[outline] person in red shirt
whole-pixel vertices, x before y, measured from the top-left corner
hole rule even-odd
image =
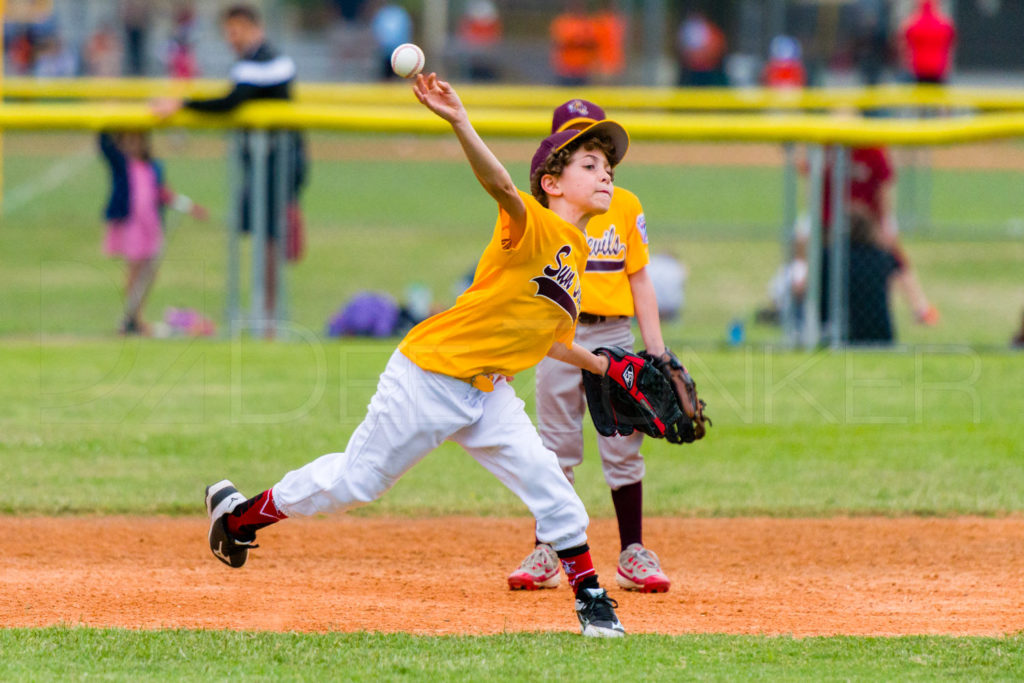
[[[466,54],[466,64],[467,74],[470,80],[496,80],[498,76],[496,64],[496,51],[502,39],[503,25],[493,0],[474,0],[467,4],[465,11],[458,24],[458,37]]]
[[[895,171],[886,149],[879,147],[851,148],[847,196],[848,212],[861,214],[880,227],[879,244],[893,255],[896,262],[895,283],[906,298],[913,311],[917,322],[926,325],[936,325],[940,318],[936,308],[930,303],[921,286],[899,239],[894,207]],[[822,225],[826,241],[830,232],[831,220],[832,162],[828,159],[823,188]]]
[[[693,11],[688,14],[678,29],[676,40],[677,55],[680,67],[678,79],[679,86],[720,87],[727,85],[727,79],[723,67],[723,60],[727,50],[725,35],[719,27],[700,11]]]
[[[802,62],[802,50],[800,44],[795,38],[785,35],[778,35],[772,39],[769,49],[769,58],[762,73],[762,81],[765,86],[772,88],[801,88],[806,85],[806,71]]]
[[[901,30],[904,60],[910,73],[918,83],[946,83],[951,69],[953,50],[956,40],[956,30],[951,19],[938,8],[935,0],[920,0],[917,11],[908,17]]]
[[[174,28],[171,39],[168,45],[166,58],[168,74],[171,78],[182,79],[191,79],[199,76],[199,70],[194,48],[193,34],[195,26],[195,12],[191,6],[183,6],[176,11],[174,19]]]

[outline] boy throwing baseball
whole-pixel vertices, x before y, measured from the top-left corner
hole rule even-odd
[[[592,218],[585,227],[590,253],[583,276],[583,295],[575,341],[586,348],[616,346],[633,351],[631,319],[635,315],[646,350],[654,356],[662,356],[665,351],[654,288],[646,269],[649,253],[644,213],[639,199],[632,192],[616,186],[609,211]],[[648,593],[668,591],[671,582],[662,570],[657,555],[643,546],[642,527],[642,480],[646,470],[640,450],[644,435],[638,431],[629,436],[597,437],[605,480],[610,487],[619,529],[621,547],[616,580],[622,588]],[[559,464],[570,482],[574,482],[574,468],[582,463],[584,449],[582,427],[586,406],[581,374],[575,367],[547,358],[536,367],[538,430],[545,446],[557,453]],[[507,579],[511,589],[555,588],[560,581],[556,551],[537,536],[535,549]],[[602,108],[591,102],[575,98],[559,106],[553,112],[552,132],[585,129],[606,118]]]
[[[575,608],[584,636],[617,637],[625,633],[614,611],[615,603],[598,583],[587,543],[588,518],[584,506],[561,470],[556,457],[542,442],[507,378],[533,366],[547,356],[608,377],[625,387],[627,379],[609,371],[608,357],[590,352],[573,341],[582,292],[580,279],[590,254],[584,229],[590,217],[607,211],[612,201],[612,169],[625,154],[629,139],[621,125],[608,120],[554,134],[543,140],[531,163],[531,195],[518,190],[504,167],[477,134],[452,86],[432,75],[418,76],[413,91],[423,105],[450,123],[480,184],[498,204],[498,220],[470,287],[449,310],[429,318],[411,330],[388,361],[365,418],[352,435],[344,452],[327,454],[290,473],[271,488],[247,501],[227,479],[207,487],[206,502],[210,520],[209,543],[214,556],[233,568],[244,565],[258,529],[285,518],[341,510],[371,502],[388,490],[405,472],[446,439],[456,442],[523,500],[537,520],[536,538],[554,548],[576,597]]]

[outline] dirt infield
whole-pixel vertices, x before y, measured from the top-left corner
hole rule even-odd
[[[244,569],[232,570],[213,560],[205,544],[206,523],[203,519],[67,518],[0,518],[0,627],[78,624],[94,626],[219,628],[285,631],[403,631],[426,634],[489,634],[507,631],[576,631],[568,589],[511,593],[504,578],[526,552],[532,531],[529,519],[382,519],[339,516],[328,519],[290,520],[261,534],[261,545]],[[1024,519],[951,519],[660,519],[648,520],[648,539],[676,583],[667,595],[636,595],[616,588],[613,580],[617,542],[614,521],[596,520],[591,527],[591,542],[599,573],[620,605],[619,615],[629,632],[830,635],[956,634],[993,635],[1024,631]]]

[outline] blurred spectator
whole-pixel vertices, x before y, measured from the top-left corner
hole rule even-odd
[[[948,79],[952,64],[952,56],[956,38],[956,31],[951,19],[938,8],[935,0],[919,0],[917,11],[908,17],[902,28],[902,48],[905,65],[913,79],[919,83],[945,83]]]
[[[471,80],[495,80],[498,76],[496,64],[496,49],[502,40],[503,28],[496,6],[492,0],[471,0],[467,5],[458,25],[458,37],[466,62],[466,76]]]
[[[250,135],[246,132],[242,139],[239,162],[242,169],[241,203],[239,207],[241,232],[250,233],[255,229],[266,230],[264,289],[264,321],[275,321],[277,312],[276,304],[278,263],[277,239],[282,235],[288,245],[301,229],[298,198],[307,176],[305,145],[302,135],[297,132],[289,133],[284,149],[273,148],[266,155],[268,170],[265,187],[256,188],[253,154],[250,150]],[[290,100],[297,67],[289,56],[278,54],[268,42],[264,25],[257,9],[249,4],[230,5],[224,12],[221,23],[223,38],[238,58],[231,70],[232,89],[222,97],[207,99],[161,99],[153,102],[150,107],[157,116],[168,117],[183,108],[210,113],[227,113],[252,100]],[[254,197],[264,199],[267,222],[263,225],[255,224],[256,217],[250,215]],[[278,196],[278,178],[285,173],[290,175],[285,180],[288,194],[285,207],[280,207]],[[267,328],[267,336],[272,336],[275,330]]]
[[[10,61],[4,66],[20,76],[34,74],[36,59],[47,40],[58,35],[57,17],[52,3],[40,2],[26,2],[14,3],[8,2],[6,13],[0,8],[1,21],[0,28],[3,32],[3,44]]]
[[[18,32],[4,44],[10,44],[7,48],[9,57],[8,62],[13,73],[20,75],[27,75],[32,73],[35,59],[35,48],[33,32],[28,27]]]
[[[1021,325],[1018,331],[1015,336],[1011,340],[1011,347],[1017,349],[1024,349],[1024,315],[1022,315],[1022,320]]]
[[[893,342],[895,337],[889,299],[889,281],[898,268],[896,260],[890,251],[880,244],[880,227],[871,214],[862,207],[853,207],[849,215],[850,235],[848,289],[848,332],[847,341],[854,343],[888,344]]]
[[[400,5],[392,3],[382,3],[373,16],[371,23],[371,27],[377,49],[379,64],[379,76],[382,80],[395,79],[399,78],[392,69],[390,60],[392,52],[400,45],[412,41],[413,30],[411,17],[405,8]]]
[[[779,266],[769,285],[768,290],[771,303],[767,306],[756,311],[756,321],[763,324],[780,324],[782,312],[789,301],[796,326],[801,327],[803,320],[803,305],[806,292],[808,271],[807,252],[810,225],[808,216],[804,215],[798,220],[795,230],[790,261]]]
[[[84,49],[85,73],[90,76],[101,77],[116,77],[121,75],[123,55],[119,41],[115,31],[108,25],[101,25],[89,38]]]
[[[351,23],[357,21],[362,13],[365,0],[333,0],[333,4],[336,8],[343,21]]]
[[[451,290],[452,298],[456,299],[471,286],[474,278],[477,264],[473,264],[473,266],[465,272],[452,283]]]
[[[769,51],[769,58],[762,73],[762,82],[766,87],[783,89],[788,88],[802,88],[806,83],[806,73],[802,60],[802,50],[799,42],[793,37],[786,35],[778,35],[771,40]]]
[[[104,241],[104,251],[108,256],[124,258],[126,266],[124,314],[120,328],[120,334],[149,334],[149,325],[144,321],[142,311],[150,289],[155,279],[164,243],[163,210],[168,206],[187,213],[200,220],[207,220],[207,211],[183,195],[176,194],[166,184],[161,163],[153,157],[150,132],[125,131],[114,134],[100,133],[99,146],[110,172],[111,190],[105,210],[107,229]]]
[[[151,22],[151,3],[146,0],[122,0],[121,7],[121,18],[124,29],[125,41],[124,39],[126,64],[124,71],[127,76],[141,76],[147,74],[147,50],[148,28]]]
[[[895,171],[886,149],[879,147],[863,147],[850,150],[847,193],[848,210],[866,215],[874,227],[873,242],[890,253],[895,263],[895,281],[910,306],[916,321],[924,325],[936,325],[939,321],[939,313],[926,296],[899,238],[894,206]],[[830,158],[827,164],[823,187],[822,223],[824,235],[829,237],[831,221],[832,164]]]
[[[78,61],[74,53],[66,47],[62,39],[55,33],[51,33],[40,39],[35,54],[33,65],[33,75],[37,77],[70,77],[78,74]]]
[[[660,320],[669,321],[678,319],[682,314],[685,304],[685,285],[687,278],[686,266],[670,253],[656,253],[651,255],[650,261],[646,268],[655,292]]]
[[[689,12],[677,31],[677,52],[679,64],[679,85],[701,87],[726,85],[726,79],[723,67],[723,61],[727,47],[724,33],[702,11]]]
[[[168,74],[171,78],[184,79],[196,78],[200,73],[194,51],[194,45],[193,34],[195,26],[195,13],[192,5],[183,5],[175,11],[173,32],[167,48],[166,58]]]
[[[600,11],[593,17],[592,22],[597,48],[597,70],[602,79],[606,81],[612,81],[623,74],[625,67],[625,48],[624,44],[627,26],[626,18],[618,8],[615,0],[607,0]]]
[[[852,55],[862,84],[868,86],[876,85],[881,82],[884,69],[889,62],[891,54],[889,34],[888,0],[857,0],[856,11],[856,25],[853,38]]]
[[[592,21],[586,13],[583,3],[579,0],[568,0],[565,11],[555,17],[550,25],[551,53],[552,67],[558,84],[565,86],[579,86],[587,83],[597,60],[597,39]]]

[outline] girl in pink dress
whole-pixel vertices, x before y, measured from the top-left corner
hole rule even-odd
[[[143,131],[126,131],[113,134],[100,133],[100,148],[110,169],[112,186],[105,212],[107,227],[103,251],[109,256],[122,258],[127,262],[124,316],[120,328],[121,334],[146,334],[149,328],[142,319],[142,308],[155,277],[164,242],[163,211],[166,205],[206,221],[207,211],[183,195],[174,193],[164,182],[162,165],[152,157],[150,135]]]

